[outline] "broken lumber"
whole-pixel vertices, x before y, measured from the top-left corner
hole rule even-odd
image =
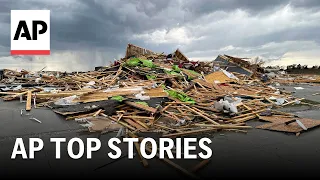
[[[26,111],[30,111],[32,106],[31,104],[32,98],[32,91],[28,91],[27,94],[26,110]]]
[[[216,125],[220,125],[220,124],[216,122],[208,117],[207,117],[201,113],[183,104],[181,105],[193,112],[197,114],[208,121]]]

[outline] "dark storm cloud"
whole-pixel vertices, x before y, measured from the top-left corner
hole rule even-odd
[[[311,8],[319,8],[320,6],[320,1],[318,0],[294,0],[290,2],[292,3],[291,4],[296,7]]]
[[[122,48],[127,42],[127,37],[131,34],[154,30],[158,28],[168,27],[174,23],[186,23],[187,16],[196,19],[201,15],[211,13],[215,11],[232,11],[235,9],[244,9],[253,12],[257,12],[283,5],[290,3],[295,6],[302,7],[316,7],[320,5],[320,1],[312,1],[296,0],[292,1],[282,0],[255,1],[249,0],[218,0],[214,1],[210,0],[191,0],[183,1],[181,8],[186,11],[186,15],[180,19],[171,19],[171,15],[167,13],[167,16],[157,17],[158,14],[166,9],[171,5],[179,6],[171,1],[167,0],[159,1],[155,0],[153,1],[147,0],[141,1],[137,0],[131,1],[102,1],[81,0],[64,3],[64,1],[59,2],[41,1],[8,1],[6,0],[1,2],[1,6],[0,10],[2,15],[2,23],[9,25],[9,15],[10,9],[51,9],[51,36],[53,49],[65,49],[64,44],[74,43],[76,48],[81,45],[103,47]],[[1,45],[6,46],[10,45],[7,33],[1,37]],[[76,8],[71,7],[75,4]]]
[[[215,11],[232,11],[235,9],[243,9],[248,10],[251,12],[256,12],[282,5],[288,4],[291,1],[285,0],[261,0],[263,1],[255,0],[204,0],[200,1],[194,0],[187,0],[185,5],[183,5],[184,8],[189,10],[190,12],[198,14],[206,14]]]
[[[280,31],[279,32],[275,32],[271,34],[263,35],[259,36],[259,38],[255,37],[246,37],[239,43],[234,43],[238,46],[259,46],[265,44],[267,39],[270,42],[274,42],[295,41],[315,41],[316,43],[320,43],[320,31],[316,30],[319,28],[315,28],[311,29],[308,27],[301,27],[293,29]]]
[[[13,56],[12,55],[13,59],[18,60],[24,60],[33,61],[34,59],[34,57],[32,56],[22,56],[16,55],[18,56]]]
[[[279,6],[283,6],[289,4],[290,4],[295,7],[310,8],[319,8],[320,6],[320,1],[318,0],[200,0],[202,1],[196,0],[186,0],[184,5],[182,7],[189,11],[187,12],[198,14],[196,15],[201,15],[209,13],[216,11],[232,11],[236,9],[242,9],[254,14],[259,13],[262,11],[269,10],[275,8]]]
[[[94,57],[111,60],[118,58],[120,54],[124,54],[126,43],[134,43],[159,52],[170,52],[179,46],[187,53],[198,51],[209,51],[213,49],[218,50],[228,46],[239,47],[236,52],[241,53],[241,47],[251,48],[272,42],[279,43],[290,41],[309,41],[320,42],[319,25],[316,21],[320,7],[320,1],[316,0],[218,0],[134,0],[128,1],[95,0],[0,0],[0,51],[0,56],[9,56],[10,42],[10,9],[51,9],[51,49],[53,53],[62,52],[72,54],[79,52],[88,52],[88,56],[78,55],[80,57],[90,57],[98,53]],[[294,9],[287,14],[277,14],[273,21],[280,21],[275,24],[268,17],[288,5]],[[276,53],[270,52],[270,56],[277,55],[290,50],[283,48]],[[270,30],[266,33],[258,33],[260,26]],[[248,13],[237,19],[239,10]],[[264,54],[268,52],[256,51],[252,55]],[[244,23],[234,27],[231,25],[240,21]],[[78,60],[82,63],[87,63],[88,60]],[[283,26],[287,28],[279,29],[275,26]],[[182,42],[181,38],[191,38]],[[290,24],[298,24],[292,28]],[[163,42],[156,42],[159,38]],[[206,19],[207,15],[213,18]],[[92,61],[101,62],[92,58]],[[172,33],[174,27],[176,31]],[[207,56],[216,56],[213,54]],[[217,24],[209,24],[215,22]]]
[[[41,1],[2,1],[1,11],[6,20],[1,22],[7,24],[7,34],[5,34],[6,40],[1,42],[2,46],[7,46],[10,44],[8,40],[10,14],[10,9],[51,9],[51,31],[52,49],[64,49],[64,43],[68,44],[73,43],[75,47],[79,48],[79,45],[93,47],[91,46],[100,47],[123,48],[127,41],[127,37],[131,34],[140,32],[146,30],[151,30],[166,25],[166,19],[153,18],[158,22],[150,21],[156,14],[164,9],[169,5],[169,1],[130,1],[126,2],[122,1],[99,1],[81,0],[72,2],[69,4],[61,1],[61,4],[55,4],[59,2]],[[79,8],[72,8],[72,4]]]

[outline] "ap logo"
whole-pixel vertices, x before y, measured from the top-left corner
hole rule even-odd
[[[50,55],[50,10],[11,10],[11,55]]]

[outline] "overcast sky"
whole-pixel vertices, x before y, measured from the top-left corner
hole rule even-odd
[[[320,65],[320,0],[314,0],[171,0],[133,0],[129,1],[101,0],[0,0],[0,68],[39,70],[46,66],[48,70],[91,70],[95,66],[108,65],[110,61],[123,57],[127,43],[132,43],[157,52],[171,53],[178,48],[193,60],[212,60],[219,54],[225,54],[243,57],[253,57],[258,56],[275,64],[282,65],[296,63],[307,64],[311,65],[316,64]],[[20,56],[16,57],[10,56],[10,10],[18,10],[21,9],[46,9],[51,10],[51,56]]]

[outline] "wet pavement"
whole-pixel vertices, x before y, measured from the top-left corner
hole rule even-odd
[[[73,177],[119,177],[117,178],[133,177],[153,179],[156,178],[185,178],[180,172],[157,159],[148,160],[149,167],[144,169],[137,155],[132,161],[126,158],[127,145],[121,144],[124,158],[116,160],[109,159],[107,155],[110,150],[107,145],[108,139],[115,137],[116,133],[111,133],[101,136],[102,147],[98,152],[94,152],[91,161],[84,158],[77,160],[72,160],[67,154],[67,147],[66,143],[62,144],[61,149],[61,159],[55,159],[55,145],[49,142],[49,138],[56,137],[66,137],[67,139],[78,137],[84,140],[89,137],[98,137],[98,134],[91,134],[84,132],[85,129],[73,121],[66,121],[60,116],[48,109],[33,109],[29,114],[43,122],[41,124],[28,119],[29,116],[20,116],[20,110],[25,108],[25,104],[18,101],[10,102],[5,102],[0,101],[0,174],[24,177],[44,177],[40,175],[46,175],[46,177],[61,177],[61,175]],[[212,134],[204,134],[202,137],[206,136],[212,139],[211,147],[213,152],[211,163],[196,174],[201,178],[224,177],[314,177],[319,176],[320,148],[319,140],[320,134],[320,128],[316,128],[302,134],[298,137],[293,134],[257,129],[248,130],[248,134],[231,132],[220,132]],[[40,137],[44,142],[44,148],[41,152],[36,152],[34,160],[24,160],[20,158],[13,160],[10,159],[16,137],[22,137],[26,143],[29,137]],[[306,106],[300,106],[298,107],[286,108],[281,110],[292,112],[302,117],[312,118],[320,120],[320,110]],[[295,96],[303,97],[320,102],[319,95],[315,97],[309,94],[319,92],[320,87],[306,86],[304,90],[296,90]],[[191,168],[201,160],[173,160],[178,164],[187,169]],[[247,123],[253,127],[262,124],[262,122],[254,120]],[[283,87],[287,90],[295,90],[291,87]],[[104,167],[95,171],[95,169],[103,165],[107,165]]]
[[[280,88],[284,88],[284,90],[295,93],[293,95],[299,98],[303,98],[320,103],[320,95],[314,95],[312,94],[319,93],[320,93],[320,84],[318,85],[299,84],[298,84],[297,85],[285,86],[280,86]],[[301,87],[305,89],[296,89],[293,87]]]

